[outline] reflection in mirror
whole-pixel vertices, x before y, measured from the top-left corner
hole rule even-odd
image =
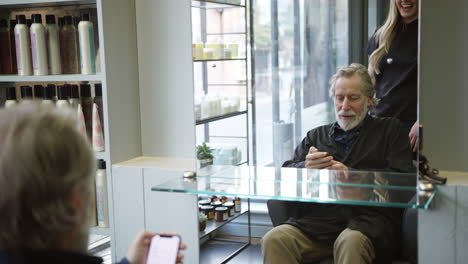
[[[255,132],[257,165],[290,166],[300,167],[306,165],[306,157],[314,146],[316,163],[310,161],[311,168],[343,169],[347,167],[369,170],[389,170],[399,172],[415,172],[416,168],[410,164],[415,155],[405,148],[405,144],[416,146],[416,134],[414,129],[417,117],[418,0],[404,1],[404,5],[394,0],[388,1],[370,0],[368,5],[362,5],[361,1],[329,0],[294,1],[274,0],[259,0],[253,2],[253,13],[254,49],[252,53],[255,64],[255,93],[256,123]],[[375,84],[375,93],[366,87],[369,79],[366,70],[358,70],[361,81],[362,95],[347,94],[353,85],[359,85],[352,75],[345,74],[338,78],[331,79],[343,67],[355,62],[370,68],[371,79]],[[397,118],[402,124],[364,116],[368,110],[372,116]],[[330,94],[332,84],[340,90],[340,94]],[[356,107],[351,99],[365,103]],[[311,139],[303,145],[309,136],[323,137]],[[344,86],[343,81],[355,81]],[[379,149],[375,149],[375,144],[380,144]],[[384,138],[389,134],[393,138]],[[361,130],[356,135],[354,130]],[[370,118],[372,125],[368,126]]]

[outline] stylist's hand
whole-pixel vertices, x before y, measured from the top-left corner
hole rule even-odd
[[[412,127],[409,134],[409,138],[411,147],[413,152],[416,152],[418,148],[418,131],[419,125],[417,120]]]
[[[328,156],[328,152],[319,152],[318,149],[313,146],[309,149],[309,153],[306,155],[305,162],[305,167],[311,169],[323,169],[333,165],[332,162],[333,158],[332,156]]]
[[[128,250],[126,258],[132,264],[145,264],[147,259],[149,247],[151,240],[157,233],[152,233],[143,231],[138,234]],[[179,253],[176,260],[176,264],[183,264],[183,254]],[[182,250],[186,248],[185,244],[181,243],[180,250]],[[175,235],[173,234],[166,234],[169,235]]]

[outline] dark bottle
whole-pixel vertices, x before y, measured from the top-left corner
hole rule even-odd
[[[34,98],[36,99],[43,100],[45,96],[44,86],[42,85],[34,85]]]
[[[72,17],[70,16],[64,16],[64,25],[60,29],[60,51],[61,61],[63,73],[68,74],[75,74],[80,72],[79,61],[79,53],[78,47],[77,32],[76,28],[73,24]]]
[[[16,26],[17,22],[16,18],[12,20],[10,20],[10,39],[11,43],[10,48],[11,48],[11,52],[13,67],[13,74],[17,74],[17,60],[16,53],[15,38],[15,34],[14,27]]]
[[[0,23],[0,74],[12,74],[14,73],[14,69],[11,44],[12,44],[11,39],[11,35],[7,22],[7,20],[1,18]]]
[[[33,98],[33,91],[31,86],[22,86],[20,87],[21,91],[21,94],[22,100],[32,100]]]
[[[16,87],[7,87],[6,90],[6,97],[5,106],[6,108],[11,107],[12,107],[17,104],[16,89]]]
[[[48,84],[46,88],[47,92],[51,94],[52,98],[52,99],[55,103],[58,99],[57,96],[56,88],[56,85],[52,84]]]
[[[68,99],[69,97],[69,92],[66,85],[60,85],[58,86],[57,87],[57,95],[58,99],[56,103],[56,106],[59,108],[65,107],[69,107]]]

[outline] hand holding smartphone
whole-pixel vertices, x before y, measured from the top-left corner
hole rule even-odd
[[[181,239],[179,235],[170,235],[158,234],[151,239],[148,255],[147,262],[149,264],[170,264],[174,263],[175,264],[178,256]]]

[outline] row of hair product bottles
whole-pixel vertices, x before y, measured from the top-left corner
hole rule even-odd
[[[96,74],[95,56],[94,31],[93,25],[88,14],[83,14],[79,20],[79,22],[71,16],[66,16],[60,19],[57,25],[55,15],[46,15],[46,25],[42,23],[42,14],[32,14],[31,25],[29,25],[25,15],[17,15],[15,20],[10,20],[10,27],[8,27],[6,20],[0,20],[0,45],[2,48],[0,52],[0,73],[5,74],[17,74],[21,76],[33,75],[82,74]]]
[[[29,86],[25,85],[20,87],[21,100],[39,100],[44,104],[54,104],[59,108],[69,107],[76,111],[78,115],[79,126],[82,131],[90,140],[95,151],[104,151],[103,116],[102,85],[99,83],[95,85],[95,98],[92,97],[90,84],[83,84],[79,85],[73,84],[58,85],[50,84],[46,86],[40,85]],[[17,104],[16,87],[6,87],[6,98],[5,107],[9,107]]]

